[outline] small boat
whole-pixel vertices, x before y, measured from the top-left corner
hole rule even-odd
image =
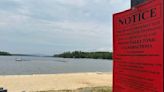
[[[15,61],[23,61],[22,58],[16,58]]]

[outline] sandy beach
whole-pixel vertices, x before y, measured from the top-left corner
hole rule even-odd
[[[90,87],[107,86],[112,86],[112,73],[73,73],[71,74],[57,74],[39,75],[22,75],[0,76],[0,87],[5,87],[3,88],[8,89],[8,92],[30,92],[41,91],[54,90],[71,89],[71,90],[80,88],[85,87]]]

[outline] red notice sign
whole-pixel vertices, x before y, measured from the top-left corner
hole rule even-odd
[[[163,74],[164,50],[164,34],[163,29],[164,23],[163,16],[164,18],[163,11],[163,0],[149,0],[149,1],[132,9],[125,11],[120,13],[114,14],[113,23],[114,21],[114,75],[113,88],[113,92],[163,92]]]

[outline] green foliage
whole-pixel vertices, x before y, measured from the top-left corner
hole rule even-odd
[[[1,51],[0,50],[0,55],[3,56],[11,56],[11,54],[7,52]]]
[[[53,56],[56,57],[70,58],[86,58],[99,59],[112,59],[112,52],[85,52],[79,51],[75,51],[73,52],[65,52],[61,54],[55,55]]]

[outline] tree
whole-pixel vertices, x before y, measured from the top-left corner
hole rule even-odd
[[[70,58],[87,58],[100,59],[112,59],[112,52],[85,52],[79,51],[75,51],[73,52],[65,52],[61,54],[55,55],[53,56],[56,57]]]

